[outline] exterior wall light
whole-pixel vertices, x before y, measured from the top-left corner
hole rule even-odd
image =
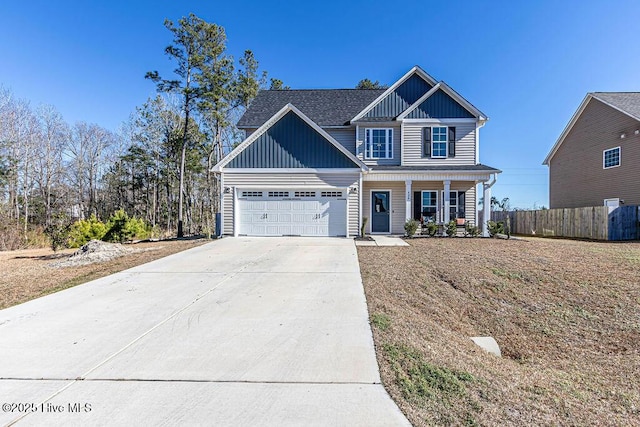
[[[621,140],[622,139],[626,138],[626,133],[621,133],[620,136]]]
[[[224,187],[224,193],[227,194],[231,193],[231,187]]]
[[[357,187],[350,187],[349,189],[349,193],[352,194],[357,194],[358,190]]]

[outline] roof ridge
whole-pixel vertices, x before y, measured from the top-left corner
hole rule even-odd
[[[283,92],[306,91],[377,91],[384,90],[386,89],[364,88],[366,89],[348,88],[321,88],[317,89],[309,88],[304,88],[302,89],[261,89],[261,91],[270,92]]]

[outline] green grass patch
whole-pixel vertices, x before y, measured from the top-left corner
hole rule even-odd
[[[416,401],[437,399],[444,402],[454,397],[462,397],[466,395],[466,389],[464,383],[475,381],[474,377],[469,373],[433,365],[427,362],[419,351],[408,346],[387,344],[383,347],[394,371],[397,383],[406,399]]]
[[[390,327],[391,323],[391,319],[388,315],[381,313],[373,313],[371,317],[371,321],[374,326],[382,331],[386,330]]]

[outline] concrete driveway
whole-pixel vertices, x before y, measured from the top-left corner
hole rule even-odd
[[[354,242],[348,239],[328,238],[227,238],[24,304],[0,311],[0,424],[35,425],[346,425],[379,426],[409,425],[405,418],[381,386]]]

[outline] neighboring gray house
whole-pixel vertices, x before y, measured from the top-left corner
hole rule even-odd
[[[542,164],[549,165],[550,208],[568,208],[606,205],[616,207],[623,204],[630,205],[640,205],[640,92],[594,92],[587,95]]]
[[[365,229],[369,233],[403,234],[407,218],[425,218],[444,223],[457,218],[476,224],[477,186],[485,182],[485,200],[490,199],[490,187],[500,171],[479,163],[479,131],[488,118],[443,82],[438,82],[416,65],[388,89],[372,90],[345,89],[261,91],[236,126],[246,132],[246,139],[212,170],[221,174],[222,233],[226,235],[280,236],[285,235],[318,236],[357,236],[364,217],[370,218]]]

